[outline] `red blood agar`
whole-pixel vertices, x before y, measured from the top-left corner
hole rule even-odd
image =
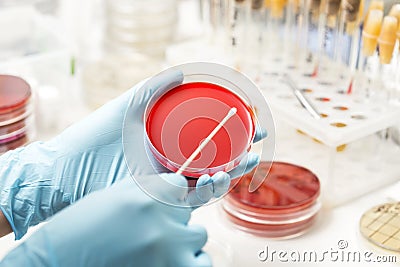
[[[310,171],[302,167],[287,163],[279,162],[261,162],[257,169],[242,177],[227,196],[224,203],[224,208],[230,220],[242,229],[248,232],[267,237],[287,237],[296,235],[305,231],[315,220],[319,207],[317,201],[320,191],[320,184],[318,178]],[[263,184],[256,191],[249,193],[249,185],[254,175],[262,179],[266,177]],[[271,168],[268,174],[269,167]]]
[[[255,129],[252,110],[238,95],[227,89],[215,84],[203,82],[193,82],[177,86],[160,97],[150,109],[146,121],[146,131],[151,144],[156,151],[152,151],[161,164],[173,171],[178,169],[227,114],[232,107],[237,108],[237,113],[227,121],[224,125],[189,166],[183,174],[192,177],[198,177],[202,174],[207,173],[212,174],[218,171],[232,169],[250,147],[254,135]]]
[[[0,75],[0,113],[6,113],[20,108],[24,106],[29,99],[31,95],[31,89],[28,83],[24,80],[18,77],[10,75]]]
[[[28,136],[29,134],[26,128],[27,124],[27,119],[29,119],[31,112],[30,104],[31,94],[31,89],[28,83],[21,78],[10,75],[0,75],[0,153],[2,153],[26,144],[28,141]]]

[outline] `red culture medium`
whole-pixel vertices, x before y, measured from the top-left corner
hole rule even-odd
[[[0,75],[0,113],[2,114],[17,110],[25,106],[31,96],[31,89],[28,83],[22,79],[18,77],[10,75]]]
[[[160,97],[151,108],[146,121],[146,129],[148,137],[153,148],[152,152],[160,163],[172,171],[177,171],[186,160],[227,114],[232,107],[237,107],[237,113],[227,121],[223,127],[212,139],[183,173],[184,175],[196,178],[205,173],[212,174],[221,170],[228,171],[238,164],[241,158],[249,149],[254,136],[255,128],[252,110],[241,98],[231,91],[215,84],[203,82],[193,82],[177,86]]]
[[[226,197],[223,206],[229,219],[240,229],[247,232],[261,236],[275,238],[287,238],[299,235],[309,228],[314,222],[320,206],[317,200],[320,192],[320,184],[318,178],[310,171],[302,167],[287,163],[279,162],[261,162],[257,169],[246,175],[237,183]],[[255,191],[251,193],[249,191],[249,185],[254,175],[261,179],[266,177],[263,184]]]
[[[26,81],[19,77],[10,75],[0,75],[0,154],[26,144],[28,141],[26,126],[27,128],[27,121],[31,114],[30,103],[31,95],[32,95],[30,86]]]

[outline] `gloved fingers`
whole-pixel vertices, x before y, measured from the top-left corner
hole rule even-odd
[[[137,89],[132,98],[130,106],[136,111],[134,112],[139,112],[139,114],[143,114],[147,103],[150,98],[156,93],[161,95],[167,90],[172,88],[182,83],[183,79],[183,73],[180,71],[167,71],[169,72],[164,72],[148,80],[142,87]]]
[[[253,143],[256,143],[267,137],[268,134],[266,129],[261,127],[259,124],[257,124],[256,129],[255,135],[253,139]]]
[[[226,193],[229,187],[230,183],[230,177],[228,173],[222,171],[215,174],[211,177],[207,174],[203,175],[197,180],[195,189],[190,191],[187,197],[187,202],[192,208],[196,208],[208,202],[213,197],[217,198],[221,196]]]
[[[228,191],[231,179],[230,175],[228,173],[224,172],[221,171],[213,175],[211,178],[213,182],[213,189],[214,187],[213,196],[216,198],[220,197],[226,193]]]
[[[208,237],[206,229],[202,226],[198,225],[188,225],[186,226],[187,230],[185,234],[186,238],[186,245],[188,249],[194,253],[194,255],[200,253],[202,249],[205,245],[207,242]]]
[[[188,202],[189,203],[191,207],[197,207],[202,205],[208,202],[213,196],[214,189],[213,186],[213,181],[211,177],[207,174],[203,175],[197,180],[195,189],[190,191],[187,198]]]
[[[148,188],[149,190],[147,192],[151,194],[155,194],[155,197],[162,202],[166,204],[177,206],[185,206],[183,201],[186,197],[188,193],[188,186],[186,178],[182,175],[174,173],[163,173],[159,175],[162,179],[160,179],[159,183],[151,183],[152,187]]]
[[[212,260],[210,256],[206,253],[202,251],[195,257],[193,265],[190,266],[199,267],[212,267]]]
[[[228,173],[232,179],[240,177],[254,169],[260,162],[260,158],[257,154],[250,152],[243,158],[237,167],[232,170]]]

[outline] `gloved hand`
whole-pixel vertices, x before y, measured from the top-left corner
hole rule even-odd
[[[168,266],[178,267],[182,266],[201,267],[211,266],[210,257],[201,251],[208,238],[205,229],[199,226],[187,225],[192,209],[169,206],[156,201],[148,196],[138,188],[132,179],[125,179],[118,182],[107,189],[88,195],[78,202],[62,211],[37,231],[23,243],[12,251],[0,262],[0,266],[52,267],[56,266],[60,267],[83,266],[87,267],[126,266],[155,266],[159,267]],[[170,202],[183,207],[182,199],[187,193],[185,177],[172,173],[162,175],[167,181],[161,184],[157,183],[158,193]],[[147,181],[151,183],[158,180],[149,175]],[[182,186],[169,186],[173,184]]]
[[[84,119],[68,128],[55,138],[47,142],[36,142],[24,147],[9,152],[0,157],[0,208],[10,224],[15,234],[16,239],[20,239],[26,232],[29,226],[38,224],[68,205],[93,191],[107,187],[117,181],[129,176],[129,172],[125,162],[122,141],[123,123],[128,104],[131,105],[132,114],[126,114],[134,122],[134,126],[128,128],[138,130],[130,139],[133,145],[138,145],[137,153],[130,160],[134,160],[136,164],[132,174],[149,175],[156,173],[150,164],[146,153],[142,151],[144,139],[138,132],[143,132],[143,112],[150,96],[156,90],[165,90],[175,86],[182,82],[182,73],[169,73],[154,79],[143,88],[143,81],[121,96],[105,105]],[[226,191],[229,186],[230,179],[226,173],[220,173],[210,177],[201,177],[198,182],[200,201],[196,194],[188,197],[193,203],[206,202],[213,196],[217,197]],[[232,174],[231,178],[241,173],[249,171],[257,165],[259,160],[257,156],[249,155]],[[262,133],[257,136],[263,137]]]

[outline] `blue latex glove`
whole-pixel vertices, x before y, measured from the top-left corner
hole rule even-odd
[[[138,188],[132,179],[125,179],[116,183],[109,188],[89,195],[62,211],[19,246],[12,251],[0,262],[0,266],[49,267],[70,267],[74,266],[97,267],[116,266],[120,267],[129,266],[155,266],[159,267],[168,266],[178,267],[182,266],[201,267],[211,266],[210,257],[201,251],[208,238],[205,229],[199,226],[187,225],[192,209],[168,206],[159,202],[155,201]],[[182,199],[187,193],[185,177],[172,173],[162,175],[166,180],[158,193],[176,205],[184,206]],[[150,184],[155,181],[154,177],[148,175],[147,180]],[[182,187],[172,187],[172,183]]]
[[[143,112],[150,96],[156,90],[164,90],[172,87],[182,82],[182,73],[171,73],[152,79],[152,83],[147,83],[144,90],[142,82],[121,96],[105,105],[81,121],[73,125],[53,139],[47,142],[36,142],[24,147],[7,153],[0,157],[0,208],[13,229],[16,239],[20,239],[26,232],[29,226],[38,224],[65,207],[93,191],[107,187],[117,181],[129,176],[129,171],[125,162],[122,141],[123,124],[128,103],[133,114],[128,114],[129,118],[136,121],[130,129],[135,129],[139,132],[143,131]],[[219,173],[211,177],[201,177],[198,182],[200,189],[188,197],[194,203],[202,203],[207,201],[213,196],[217,197],[226,192],[230,182],[229,178],[251,170],[259,161],[257,156],[249,155],[230,176],[225,173]],[[134,160],[135,164],[132,173],[142,175],[153,175],[154,171],[145,152],[141,151],[141,146],[138,146],[137,153],[129,160]],[[133,140],[131,145],[143,144],[143,134],[139,137],[137,132],[128,140]]]

